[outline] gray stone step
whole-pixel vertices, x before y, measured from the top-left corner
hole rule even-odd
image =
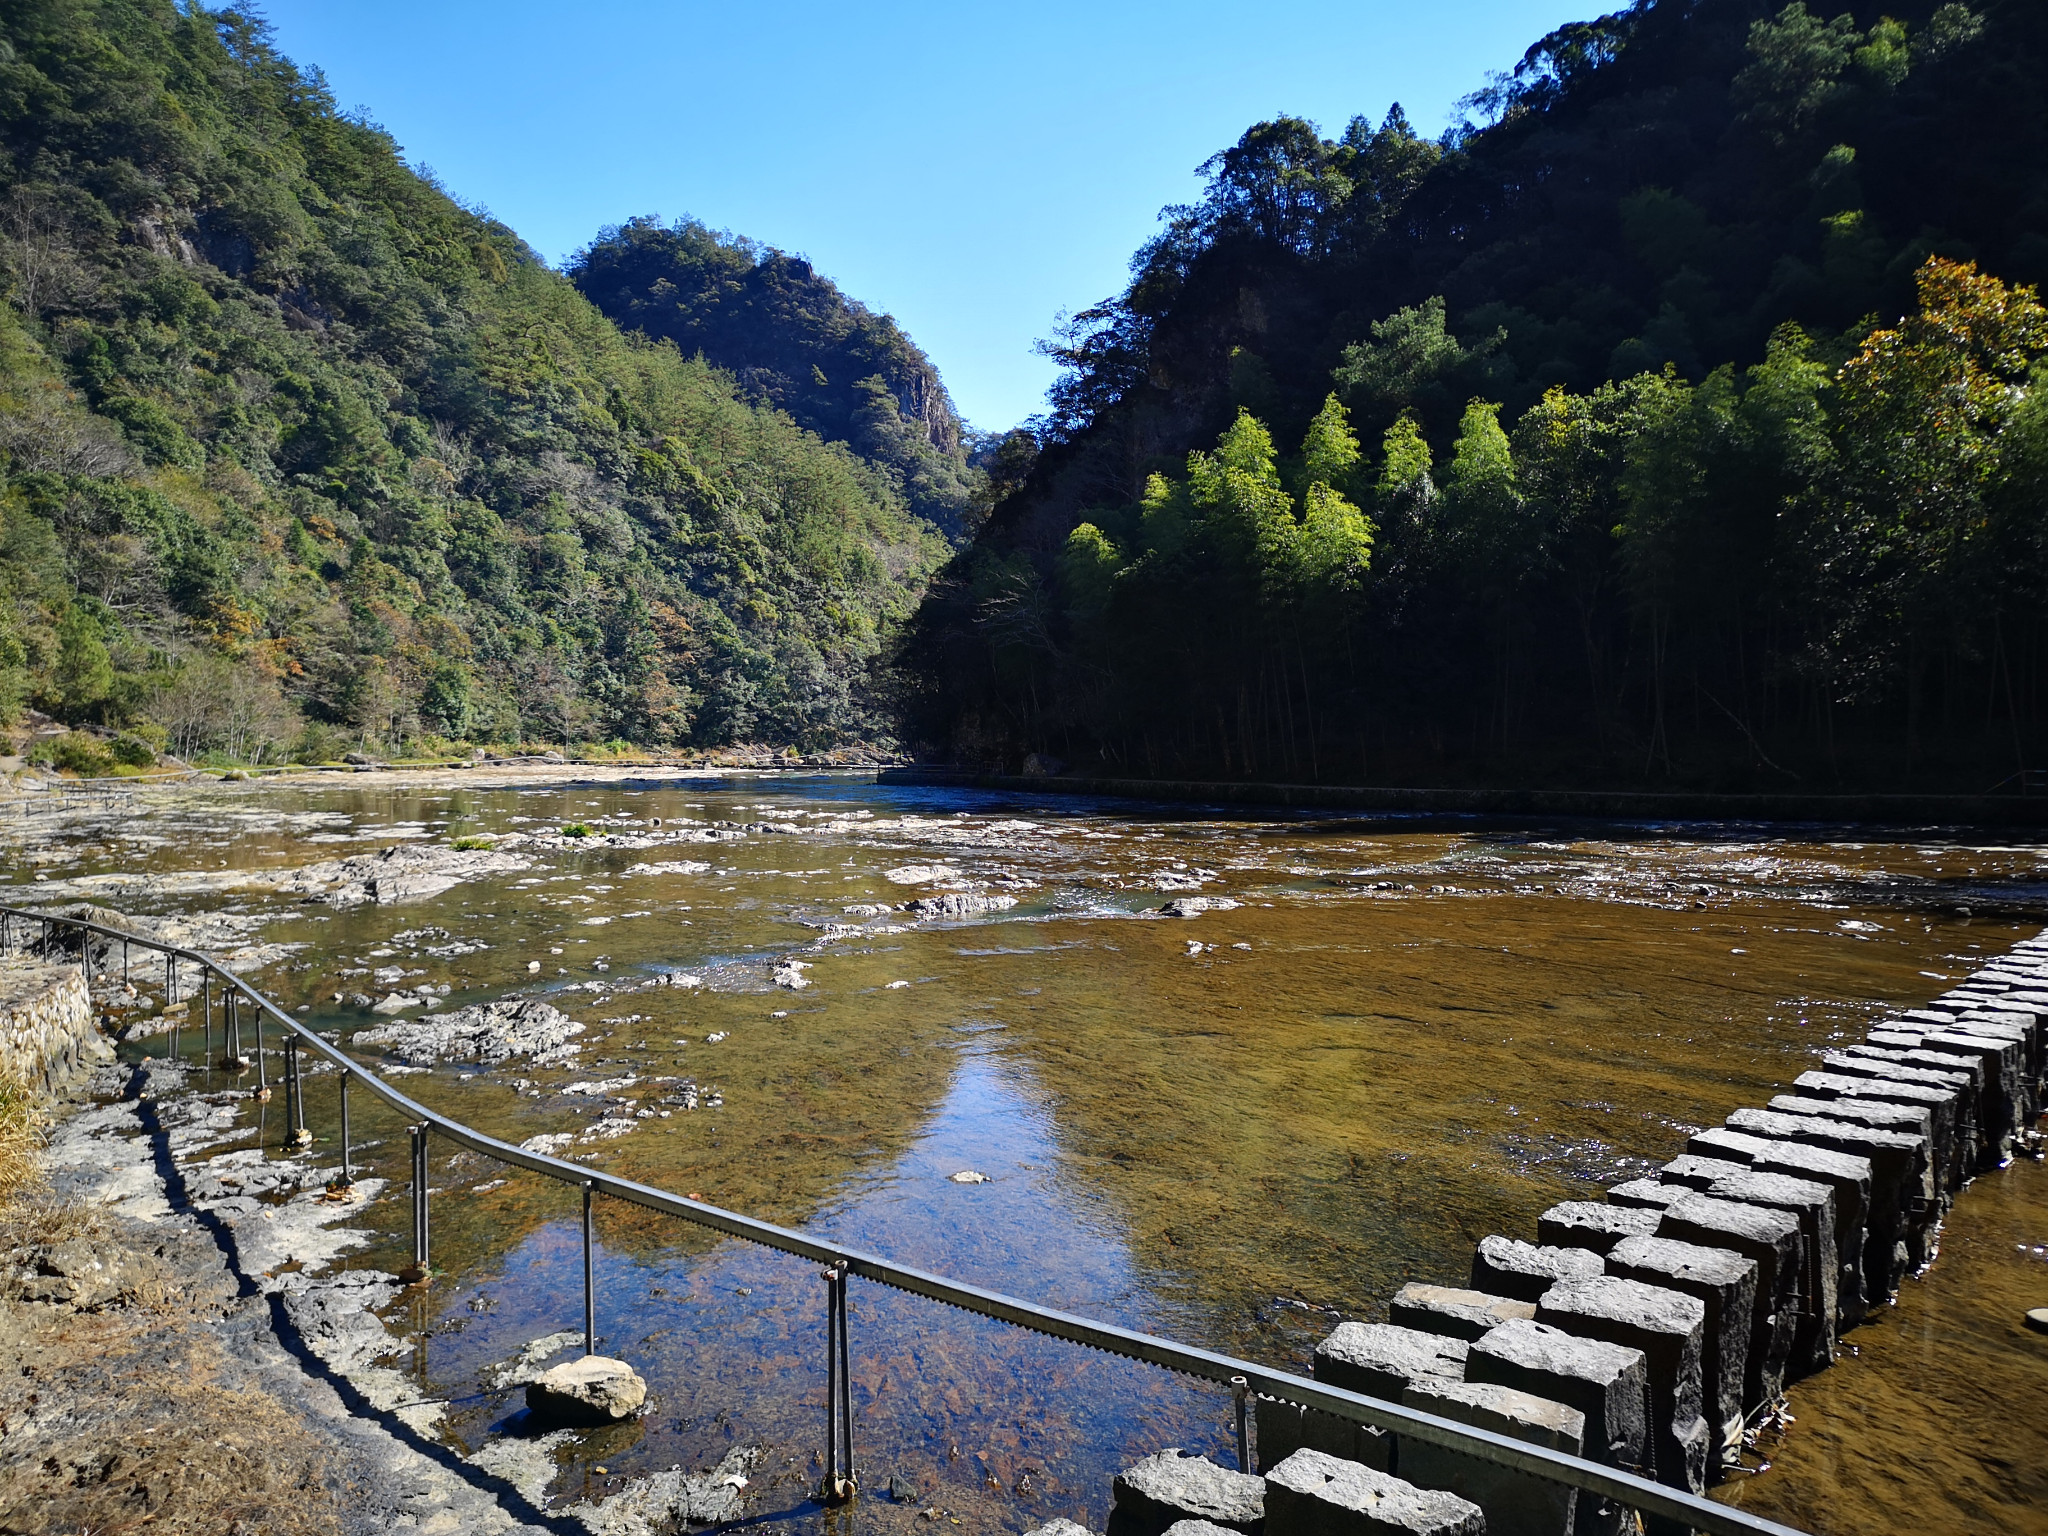
[[[1407,1436],[1400,1438],[1399,1457],[1400,1475],[1417,1486],[1446,1489],[1482,1507],[1489,1536],[1564,1536],[1572,1530],[1578,1490]],[[1557,1402],[1494,1383],[1419,1383],[1404,1392],[1403,1404],[1436,1416],[1574,1456],[1583,1454],[1585,1427],[1584,1413]]]
[[[1660,1214],[1655,1210],[1633,1209],[1624,1205],[1587,1201],[1570,1201],[1553,1205],[1538,1216],[1538,1238],[1541,1245],[1563,1248],[1580,1248],[1603,1255],[1624,1237],[1649,1235],[1655,1232]]]
[[[1658,1235],[1702,1247],[1729,1249],[1757,1261],[1758,1274],[1745,1374],[1745,1407],[1750,1413],[1775,1402],[1782,1395],[1786,1365],[1797,1328],[1802,1247],[1797,1219],[1775,1210],[1695,1195],[1667,1210]]]
[[[1697,1493],[1705,1490],[1710,1437],[1702,1409],[1702,1361],[1706,1314],[1705,1302],[1687,1293],[1613,1274],[1592,1279],[1560,1283],[1539,1302],[1538,1321],[1574,1334],[1640,1350],[1644,1355],[1650,1384],[1654,1466],[1660,1482]]]
[[[1885,1298],[1885,1269],[1874,1274],[1868,1269],[1873,1241],[1868,1219],[1874,1173],[1868,1158],[1776,1138],[1754,1136],[1721,1128],[1694,1134],[1689,1143],[1712,1151],[1718,1160],[1745,1161],[1759,1170],[1786,1173],[1829,1185],[1837,1200],[1837,1250],[1844,1266],[1844,1283],[1838,1286],[1838,1333],[1861,1322],[1868,1305],[1881,1305]]]
[[[1487,1522],[1479,1506],[1447,1491],[1422,1489],[1400,1478],[1306,1448],[1287,1458],[1267,1475],[1267,1531],[1273,1536],[1484,1536]]]
[[[1589,1277],[1605,1272],[1598,1255],[1583,1249],[1539,1246],[1493,1234],[1479,1242],[1472,1265],[1470,1285],[1474,1289],[1534,1303],[1552,1285],[1563,1280]]]
[[[1390,1301],[1390,1320],[1396,1325],[1470,1341],[1511,1318],[1534,1318],[1536,1304],[1470,1289],[1438,1286],[1409,1282]]]
[[[1702,1343],[1702,1413],[1715,1437],[1708,1451],[1710,1463],[1726,1463],[1738,1454],[1746,1419],[1744,1403],[1747,1358],[1753,1328],[1758,1269],[1756,1261],[1732,1250],[1652,1237],[1625,1240],[1606,1256],[1610,1274],[1685,1293],[1699,1300],[1705,1309]]]
[[[1108,1525],[1109,1536],[1161,1536],[1172,1524],[1185,1519],[1202,1520],[1253,1536],[1264,1528],[1266,1483],[1258,1476],[1229,1470],[1198,1456],[1186,1456],[1176,1446],[1147,1457],[1118,1474],[1113,1483],[1113,1503]]]

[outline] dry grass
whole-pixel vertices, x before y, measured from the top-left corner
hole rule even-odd
[[[17,1195],[42,1185],[39,1157],[47,1127],[47,1114],[39,1097],[13,1077],[0,1075],[0,1203],[10,1203]]]

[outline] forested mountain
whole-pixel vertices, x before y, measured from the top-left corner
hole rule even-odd
[[[2027,0],[1808,7],[1757,0],[1641,0],[1629,9],[1551,34],[1469,104],[1474,122],[1431,142],[1394,111],[1328,139],[1302,120],[1263,122],[1207,164],[1208,190],[1134,257],[1128,289],[1078,317],[1053,346],[1064,366],[1031,470],[935,587],[901,660],[923,735],[965,760],[1004,764],[1046,750],[1093,771],[1461,782],[1984,788],[2041,766],[2048,552],[2048,321],[2030,285],[2048,274],[2048,8]]]
[[[980,478],[970,464],[964,429],[935,367],[893,321],[847,298],[804,260],[686,219],[666,228],[645,217],[605,230],[569,264],[578,289],[620,326],[675,343],[684,356],[698,356],[732,374],[748,397],[773,405],[828,441],[843,443],[888,473],[915,511],[957,537],[965,531]]]
[[[251,13],[155,0],[6,0],[0,6],[0,247],[8,285],[0,338],[0,705],[164,735],[177,750],[326,755],[345,745],[425,734],[482,741],[626,739],[652,745],[755,740],[817,747],[880,729],[859,686],[885,629],[910,609],[946,543],[906,502],[901,474],[812,434],[673,343],[626,336],[506,228],[407,166],[386,132],[337,110],[320,76],[280,57]]]

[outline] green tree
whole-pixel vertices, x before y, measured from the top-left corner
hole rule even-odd
[[[53,697],[66,719],[76,721],[91,718],[105,706],[114,686],[114,669],[97,620],[81,605],[74,605],[66,613],[57,627],[58,653],[52,675]]]

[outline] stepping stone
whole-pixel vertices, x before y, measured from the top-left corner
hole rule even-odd
[[[1485,1512],[1487,1536],[1567,1536],[1573,1526],[1578,1490],[1426,1442],[1411,1434],[1400,1437],[1399,1457],[1401,1476],[1421,1487],[1445,1489],[1475,1503]],[[1404,1405],[1433,1415],[1577,1457],[1583,1453],[1585,1418],[1579,1410],[1502,1385],[1467,1382],[1416,1384],[1404,1392]]]
[[[1470,1285],[1474,1289],[1534,1303],[1550,1286],[1563,1280],[1589,1278],[1604,1272],[1599,1255],[1580,1248],[1541,1247],[1494,1234],[1481,1240],[1474,1255]]]
[[[1654,1212],[1659,1211],[1691,1192],[1685,1185],[1665,1182],[1655,1178],[1638,1178],[1613,1186],[1607,1192],[1607,1200],[1616,1206]]]
[[[1172,1524],[1185,1519],[1197,1519],[1253,1536],[1263,1530],[1266,1484],[1258,1476],[1227,1470],[1202,1457],[1185,1455],[1177,1448],[1167,1448],[1118,1473],[1113,1482],[1113,1504],[1108,1526],[1109,1536],[1161,1536]]]
[[[1945,1195],[1940,1191],[1934,1143],[1925,1112],[1910,1106],[1780,1095],[1770,1100],[1763,1113],[1803,1117],[1855,1128],[1860,1126],[1916,1139],[1919,1149],[1914,1179],[1901,1190],[1898,1237],[1904,1241],[1910,1263],[1916,1267],[1924,1261],[1928,1234],[1945,1210]]]
[[[1300,1449],[1311,1449],[1383,1471],[1392,1471],[1395,1437],[1391,1432],[1289,1401],[1261,1396],[1256,1405],[1255,1458],[1261,1473],[1269,1470]]]
[[[1390,1319],[1395,1325],[1470,1342],[1511,1318],[1534,1319],[1537,1304],[1462,1288],[1442,1287],[1409,1282],[1390,1300]]]
[[[1505,1323],[1472,1345],[1467,1362],[1467,1381],[1501,1385],[1576,1409],[1584,1416],[1584,1456],[1603,1464],[1643,1475],[1651,1474],[1648,1365],[1641,1350],[1572,1335],[1540,1322],[1516,1320]],[[1581,1490],[1575,1525],[1582,1536],[1616,1536],[1634,1529],[1634,1515],[1617,1504]]]
[[[1025,1536],[1094,1536],[1086,1527],[1066,1518],[1055,1518],[1025,1533]],[[1206,1536],[1221,1529],[1202,1522],[1186,1521],[1169,1528],[1169,1536],[1174,1532],[1181,1532],[1181,1536]],[[1200,1526],[1199,1530],[1191,1529]]]
[[[1717,1179],[1745,1169],[1749,1166],[1748,1160],[1710,1157],[1687,1153],[1664,1165],[1656,1176],[1664,1183],[1701,1193]]]
[[[1361,1394],[1396,1402],[1407,1385],[1419,1379],[1462,1380],[1468,1344],[1462,1339],[1397,1325],[1344,1322],[1316,1346],[1313,1369],[1314,1380]]]
[[[1829,1185],[1837,1200],[1837,1249],[1844,1273],[1838,1289],[1838,1334],[1862,1321],[1866,1304],[1882,1304],[1886,1295],[1867,1267],[1874,1242],[1889,1244],[1881,1236],[1873,1238],[1869,1225],[1873,1168],[1869,1159],[1787,1140],[1752,1136],[1724,1129],[1696,1133],[1690,1140],[1710,1147],[1729,1163],[1745,1160],[1760,1171],[1781,1172]]]
[[[1798,1277],[1802,1258],[1798,1220],[1782,1212],[1696,1195],[1666,1211],[1659,1236],[1703,1247],[1728,1249],[1757,1261],[1758,1274],[1745,1374],[1745,1406],[1750,1412],[1776,1402],[1782,1394],[1785,1368],[1798,1323]]]
[[[1724,1464],[1737,1458],[1745,1425],[1744,1392],[1758,1273],[1756,1261],[1732,1250],[1652,1237],[1627,1239],[1607,1255],[1608,1273],[1691,1295],[1703,1303],[1705,1312],[1702,1346],[1702,1412],[1717,1440],[1710,1447],[1710,1459]]]
[[[1479,1506],[1450,1492],[1422,1489],[1397,1477],[1306,1448],[1293,1454],[1267,1474],[1268,1530],[1275,1536],[1486,1536],[1486,1520]]]
[[[1807,1256],[1802,1267],[1802,1310],[1787,1366],[1789,1375],[1806,1375],[1833,1365],[1838,1313],[1838,1290],[1841,1268],[1837,1252],[1837,1215],[1833,1191],[1825,1184],[1780,1173],[1741,1168],[1717,1180],[1705,1193],[1714,1198],[1765,1207],[1789,1213],[1799,1222]]]
[[[1574,1334],[1640,1350],[1645,1357],[1650,1385],[1655,1465],[1659,1481],[1695,1493],[1704,1492],[1710,1432],[1702,1412],[1702,1358],[1706,1313],[1706,1303],[1689,1294],[1616,1275],[1556,1285],[1539,1303],[1538,1320]]]
[[[536,1423],[548,1426],[592,1426],[610,1424],[636,1416],[648,1396],[646,1382],[626,1361],[590,1354],[553,1367],[526,1384],[527,1411]]]
[[[1163,1536],[1234,1536],[1227,1528],[1217,1526],[1210,1522],[1197,1519],[1184,1519],[1176,1522],[1167,1528]],[[1072,1536],[1072,1532],[1080,1532],[1082,1536],[1089,1536],[1081,1527],[1075,1526],[1070,1522],[1055,1522],[1068,1526],[1068,1532],[1056,1533],[1056,1536]]]
[[[1959,1122],[1969,1114],[1960,1090],[1851,1073],[1809,1071],[1799,1075],[1793,1083],[1794,1096],[1824,1102],[1857,1101],[1925,1111],[1933,1150],[1934,1193],[1946,1203],[1947,1196],[1961,1185],[1964,1171],[1958,1132]]]
[[[1661,1214],[1656,1209],[1633,1209],[1624,1205],[1574,1200],[1553,1205],[1538,1217],[1539,1244],[1563,1248],[1579,1248],[1603,1255],[1624,1237],[1654,1234]]]
[[[1743,1109],[1729,1116],[1729,1129],[1744,1134],[1804,1144],[1867,1159],[1872,1171],[1869,1201],[1865,1209],[1864,1279],[1866,1296],[1875,1303],[1890,1297],[1906,1268],[1905,1233],[1910,1202],[1916,1200],[1926,1153],[1923,1138],[1816,1117]]]

